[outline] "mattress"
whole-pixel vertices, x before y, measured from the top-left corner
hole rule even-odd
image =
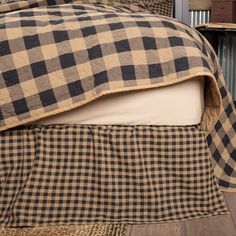
[[[104,96],[81,107],[36,121],[32,124],[42,125],[59,124],[86,124],[129,125],[192,125],[199,124],[204,110],[204,80],[201,77],[165,87],[134,91],[130,92],[126,92]]]

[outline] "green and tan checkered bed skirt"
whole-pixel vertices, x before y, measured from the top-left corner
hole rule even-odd
[[[208,144],[214,164],[214,170],[221,188],[227,191],[236,191],[236,112],[230,95],[225,83],[217,58],[208,42],[195,30],[173,19],[154,14],[141,4],[128,3],[108,5],[100,3],[94,4],[92,0],[88,0],[86,5],[82,1],[64,0],[32,0],[25,5],[12,12],[0,15],[0,131],[21,125],[45,117],[76,108],[100,97],[107,94],[166,86],[188,80],[198,76],[205,77],[206,82],[205,91],[205,108],[200,125],[206,132]],[[0,6],[0,11],[4,12],[4,7]]]
[[[188,219],[228,213],[215,179],[204,134],[199,126],[181,127],[133,126],[104,126],[82,125],[56,125],[52,126],[21,127],[2,132],[0,137],[1,167],[0,224],[5,227],[40,226],[100,223],[149,223]]]

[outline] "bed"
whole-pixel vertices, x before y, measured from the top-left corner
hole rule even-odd
[[[235,191],[236,183],[235,175],[236,145],[236,113],[216,57],[210,45],[198,32],[176,20],[153,12],[163,1],[154,3],[147,1],[128,2],[108,1],[57,1],[33,0],[1,5],[0,10],[0,77],[0,191],[0,235],[124,235],[127,224],[159,223],[198,218],[217,215],[229,214],[221,191]]]
[[[200,78],[196,78],[196,79],[188,81],[162,88],[142,90],[107,95],[100,98],[83,106],[64,113],[62,113],[32,122],[32,124],[42,125],[61,124],[76,124],[117,125],[144,125],[175,126],[179,126],[196,125],[200,123],[204,108],[204,79]]]

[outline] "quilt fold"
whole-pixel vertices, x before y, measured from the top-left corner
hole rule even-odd
[[[202,118],[201,127],[208,133],[214,126],[219,116],[221,107],[221,99],[219,89],[213,73],[213,64],[214,55],[210,55],[209,48],[202,43],[203,38],[195,31],[174,20],[148,13],[134,12],[130,9],[124,10],[115,6],[100,4],[79,4],[71,4],[53,5],[23,10],[3,15],[1,31],[1,57],[3,62],[0,66],[1,90],[1,100],[0,131],[30,122],[51,115],[78,107],[107,94],[165,86],[192,79],[199,76],[205,77],[206,82],[205,103],[205,110]]]

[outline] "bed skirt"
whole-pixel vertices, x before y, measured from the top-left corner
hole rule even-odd
[[[93,224],[98,223],[104,224],[149,223],[162,222],[202,217],[228,213],[225,203],[214,176],[204,133],[199,126],[174,127],[142,126],[50,125],[52,126],[29,126],[16,128],[2,132],[0,138],[0,150],[1,154],[0,165],[1,170],[0,181],[0,227],[36,227],[68,225]]]

